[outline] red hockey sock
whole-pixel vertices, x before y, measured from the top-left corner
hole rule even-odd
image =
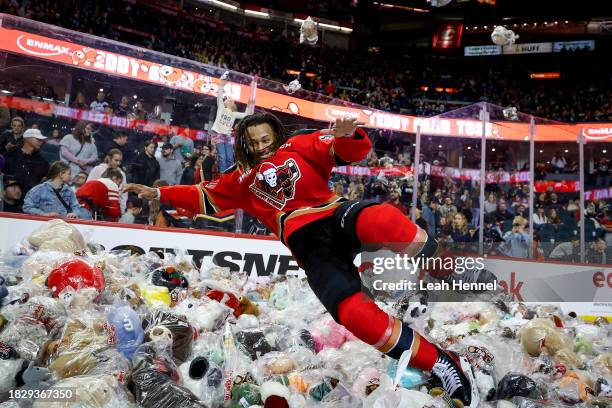
[[[397,252],[403,251],[408,245],[414,241],[418,230],[418,226],[410,221],[400,210],[388,204],[382,204],[364,208],[359,214],[356,224],[356,231],[358,239],[365,244],[379,243]]]
[[[363,293],[360,292],[348,297],[341,302],[338,309],[338,315],[341,324],[358,338],[366,343],[374,346],[378,348],[383,345],[391,334],[395,319],[380,309],[373,301],[373,300]]]
[[[410,366],[416,368],[426,371],[428,371],[432,369],[438,357],[438,349],[431,343],[419,334],[415,332],[415,339],[413,344],[412,357],[409,363]]]

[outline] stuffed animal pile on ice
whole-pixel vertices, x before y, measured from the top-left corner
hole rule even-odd
[[[353,336],[327,314],[304,280],[293,277],[253,278],[210,264],[197,268],[185,254],[165,254],[164,259],[153,253],[138,255],[128,252],[100,251],[91,243],[87,244],[77,229],[56,219],[29,236],[20,247],[0,259],[0,408],[17,407],[167,408],[184,407],[377,407],[449,407],[453,402],[437,394],[428,374],[415,369],[405,370],[398,389],[392,385],[396,363]],[[414,324],[433,341],[465,356],[475,366],[482,407],[612,407],[612,364],[610,325],[604,317],[592,323],[562,314],[557,307],[499,303],[434,304],[429,314]],[[28,390],[74,390],[71,401],[25,398]]]

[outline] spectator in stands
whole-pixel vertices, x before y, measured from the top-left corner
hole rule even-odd
[[[439,223],[436,227],[436,236],[438,237],[443,236],[450,237],[450,236],[452,232],[453,228],[451,224],[446,216],[441,216],[439,222]]]
[[[444,200],[444,204],[440,207],[440,211],[441,215],[445,216],[450,219],[452,218],[454,219],[455,214],[458,212],[456,206],[452,203],[452,199],[450,197],[446,197]]]
[[[78,174],[73,177],[72,184],[71,188],[72,188],[76,194],[76,190],[80,187],[86,182],[88,178],[88,174],[84,172],[79,172]]]
[[[105,97],[106,97],[105,93],[103,91],[99,91],[97,94],[97,98],[92,103],[91,101],[90,107],[91,111],[99,113],[104,113],[106,108],[109,107],[109,103],[105,101]]]
[[[175,185],[179,184],[182,176],[183,170],[181,163],[173,156],[173,145],[169,144],[162,145],[162,156],[157,159],[160,167],[160,178],[167,181],[171,185]]]
[[[79,93],[78,91],[74,100],[70,105],[72,107],[78,109],[85,110],[89,110],[90,106],[87,102],[83,92],[79,91]]]
[[[605,239],[599,237],[590,243],[586,252],[585,259],[586,263],[601,264],[605,265],[612,263],[612,254],[610,253],[610,249]]]
[[[59,146],[62,138],[61,133],[59,128],[55,127],[51,130],[51,132],[46,141],[45,144],[50,145],[54,145]]]
[[[98,152],[101,158],[107,155],[110,150],[115,149],[119,150],[122,154],[124,162],[128,163],[130,162],[127,157],[129,155],[128,146],[129,141],[128,136],[124,131],[118,130],[113,133],[111,143],[105,143],[101,140],[97,140],[96,142],[98,145]]]
[[[175,159],[179,161],[181,164],[190,159],[194,148],[194,144],[193,140],[187,137],[180,135],[175,135],[171,137],[169,142],[173,147]]]
[[[203,159],[201,165],[202,170],[203,174],[203,181],[212,181],[213,177],[213,167],[215,163],[216,159],[215,158],[216,152],[211,150],[210,146],[204,145],[206,146],[202,146],[202,151]]]
[[[472,222],[475,221],[476,223],[479,221],[474,219],[476,214],[475,215],[476,212],[474,208],[472,208],[472,201],[471,199],[467,199],[462,203],[461,208],[459,211],[461,213],[465,216],[467,223],[471,225],[476,225]]]
[[[506,256],[520,258],[528,258],[531,248],[531,240],[528,233],[524,231],[526,222],[522,217],[518,216],[513,219],[512,229],[503,235],[504,242],[500,247],[501,252]]]
[[[560,151],[559,151],[557,152],[556,152],[550,163],[551,169],[554,173],[563,173],[565,170],[566,165],[567,167],[567,161]]]
[[[506,220],[513,219],[515,215],[507,208],[505,200],[501,199],[500,198],[497,211],[495,213],[496,219],[498,222],[502,222]]]
[[[386,204],[388,204],[400,210],[404,215],[408,215],[408,211],[405,205],[400,202],[400,192],[395,189],[390,191],[390,197]]]
[[[4,175],[2,185],[3,183],[3,198],[2,207],[1,211],[15,213],[22,213],[22,207],[23,203],[22,194],[22,187],[17,179],[10,175]]]
[[[132,167],[132,174],[134,179],[133,183],[143,184],[148,186],[152,185],[154,181],[160,179],[160,167],[158,162],[155,157],[155,152],[158,146],[150,140],[144,143],[144,147],[136,159]]]
[[[548,202],[547,206],[552,209],[559,210],[563,208],[563,205],[559,202],[558,195],[555,193],[551,193]]]
[[[92,169],[88,176],[87,180],[95,180],[103,177],[104,173],[111,169],[117,169],[122,175],[120,183],[118,186],[120,191],[127,179],[126,173],[124,171],[121,166],[122,165],[123,157],[122,152],[118,149],[113,148],[107,152],[103,162]],[[120,199],[122,213],[125,209],[127,204],[128,194],[126,193],[120,192]]]
[[[78,121],[72,133],[63,137],[60,143],[61,146],[60,157],[62,161],[69,163],[73,174],[83,171],[89,174],[95,163],[98,159],[97,147],[93,144],[91,136],[92,132],[92,125],[84,121]]]
[[[424,220],[427,222],[428,228],[427,232],[431,236],[435,236],[436,230],[436,225],[438,224],[437,220],[439,220],[440,214],[437,208],[437,204],[434,200],[429,202],[424,202],[422,205],[422,212]]]
[[[612,183],[612,169],[610,168],[609,159],[606,157],[602,157],[597,163],[595,169],[595,183],[596,187],[609,187]]]
[[[79,204],[74,193],[68,184],[71,178],[71,169],[69,165],[60,161],[56,161],[50,166],[46,181],[32,188],[26,195],[24,200],[23,209],[24,213],[51,217],[68,218],[77,218],[90,219],[89,214]]]
[[[556,227],[556,228],[563,223],[557,212],[557,210],[553,208],[549,212],[549,214],[548,219],[550,224]]]
[[[22,187],[23,193],[25,194],[36,185],[40,183],[47,173],[49,165],[41,155],[39,151],[46,138],[36,129],[27,129],[23,135],[23,145],[19,148],[14,148],[6,154],[5,158],[6,162],[4,172],[12,175],[18,180]]]
[[[121,217],[119,220],[120,223],[134,224],[136,220],[136,217],[140,214],[142,210],[143,204],[141,199],[137,197],[129,197],[127,204],[127,209],[125,213]]]
[[[499,227],[496,222],[495,216],[492,214],[487,214],[484,218],[483,242],[493,245],[503,241],[502,233]],[[474,236],[477,237],[478,233],[476,232]]]
[[[572,261],[579,261],[580,257],[580,241],[578,235],[572,235],[569,242],[563,242],[559,244],[553,249],[549,255],[549,258],[557,260]]]
[[[122,183],[123,179],[123,174],[118,168],[108,168],[101,178],[89,180],[76,191],[76,196],[78,201],[89,213],[92,219],[96,220],[113,221],[117,221],[121,215],[120,194],[119,187]]]
[[[116,110],[115,115],[121,117],[126,117],[132,109],[129,106],[129,97],[127,96],[122,96]]]
[[[123,156],[122,152],[118,149],[112,149],[107,152],[104,159],[104,162],[96,166],[90,171],[88,176],[88,180],[93,180],[101,178],[104,173],[109,169],[118,169],[122,174],[124,181],[126,177],[121,167]]]
[[[367,197],[368,197],[377,202],[382,202],[386,199],[387,191],[380,179],[376,179],[368,185],[368,188],[366,193]]]
[[[415,224],[419,226],[420,228],[424,230],[428,230],[428,226],[427,223],[422,216],[422,212],[421,209],[412,207],[410,208],[415,211]]]
[[[536,212],[534,215],[533,226],[534,224],[534,229],[538,229],[542,224],[546,224],[549,223],[549,220],[545,213],[544,208],[545,207],[539,206],[537,207],[536,208]]]
[[[491,193],[488,194],[487,199],[484,204],[484,208],[485,214],[496,212],[497,210],[498,203],[497,202],[497,198],[495,194],[491,192]]]
[[[6,155],[9,152],[15,149],[19,149],[24,143],[23,135],[25,128],[25,123],[22,117],[16,116],[11,121],[11,129],[4,131],[0,136],[0,154]]]
[[[453,222],[453,229],[450,235],[454,243],[455,242],[472,242],[473,238],[474,230],[470,231],[469,228],[468,223],[464,214],[459,212],[454,215]]]
[[[192,156],[189,162],[184,169],[183,172],[180,183],[182,185],[190,185],[199,184],[202,180],[202,175],[203,155],[198,155],[196,156]]]
[[[529,212],[523,204],[521,204],[517,206],[515,214],[516,216],[520,216],[529,221]]]
[[[608,207],[603,210],[603,213],[599,221],[602,228],[604,232],[604,238],[606,241],[608,247],[612,247],[612,207]]]

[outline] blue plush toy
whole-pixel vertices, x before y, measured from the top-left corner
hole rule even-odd
[[[118,347],[119,349],[126,358],[131,359],[133,354],[138,346],[143,342],[144,337],[144,333],[140,319],[136,312],[128,305],[121,305],[113,308],[108,315],[108,323],[115,327]]]

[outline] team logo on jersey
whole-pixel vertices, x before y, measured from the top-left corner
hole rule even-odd
[[[294,198],[296,181],[300,178],[301,174],[296,162],[292,159],[288,159],[284,164],[277,166],[268,162],[263,163],[259,168],[250,189],[256,196],[279,210],[285,207],[287,201]]]

